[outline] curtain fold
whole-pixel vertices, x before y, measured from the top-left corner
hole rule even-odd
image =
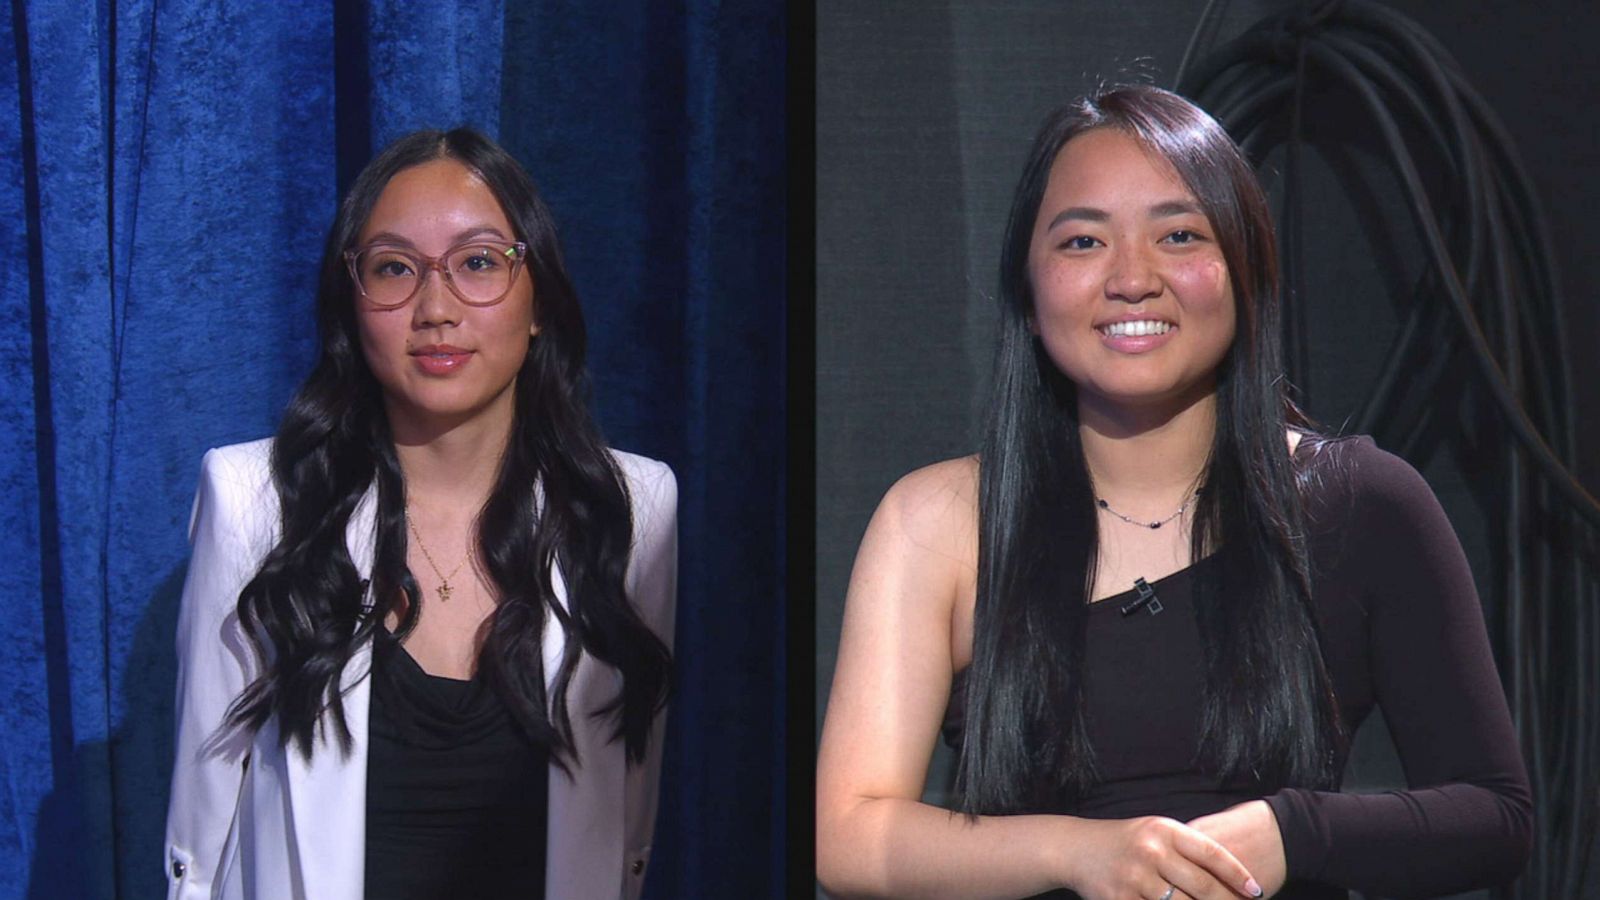
[[[638,2],[597,12],[587,5],[373,0],[357,3],[108,0],[87,4],[13,1],[0,33],[0,351],[7,389],[0,392],[0,483],[12,514],[0,526],[0,587],[8,605],[0,630],[0,896],[145,898],[161,892],[161,837],[171,760],[174,617],[187,554],[186,529],[199,458],[206,448],[267,435],[313,358],[315,267],[341,190],[377,148],[414,128],[469,124],[498,137],[527,165],[553,208],[589,322],[597,411],[613,445],[668,460],[682,485],[678,676],[650,892],[655,896],[776,896],[781,890],[783,660],[782,546],[784,146],[782,5],[772,2],[706,7]]]

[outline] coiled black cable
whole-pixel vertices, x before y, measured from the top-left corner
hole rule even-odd
[[[1177,90],[1210,111],[1255,160],[1286,139],[1283,245],[1286,292],[1285,341],[1290,377],[1305,390],[1308,373],[1296,184],[1307,83],[1354,98],[1374,126],[1403,188],[1428,265],[1415,287],[1390,351],[1354,420],[1357,430],[1388,435],[1384,442],[1419,466],[1446,435],[1472,444],[1475,457],[1492,459],[1505,484],[1499,495],[1498,583],[1489,590],[1490,628],[1534,791],[1537,841],[1528,871],[1503,897],[1580,897],[1600,817],[1600,708],[1600,578],[1595,574],[1600,505],[1571,474],[1576,456],[1575,420],[1562,299],[1545,216],[1508,133],[1447,51],[1417,23],[1371,0],[1322,0],[1265,19],[1189,68],[1198,38],[1213,15],[1208,2],[1179,66]],[[1479,421],[1448,420],[1456,405],[1436,402],[1440,387],[1465,364],[1488,402],[1474,408]],[[1419,173],[1418,159],[1446,175],[1430,187]]]

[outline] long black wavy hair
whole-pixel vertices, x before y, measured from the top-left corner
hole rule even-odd
[[[234,703],[228,721],[254,731],[276,718],[280,741],[310,757],[326,713],[341,752],[350,752],[351,738],[339,685],[355,651],[369,640],[400,640],[415,626],[424,599],[407,564],[406,489],[378,385],[359,347],[353,285],[341,255],[353,246],[386,184],[400,171],[435,159],[455,159],[479,176],[495,196],[521,242],[526,241],[538,328],[516,380],[512,429],[494,487],[477,521],[478,559],[500,595],[482,644],[479,665],[523,732],[564,768],[576,761],[566,693],[582,650],[622,672],[622,691],[601,714],[613,716],[629,757],[642,760],[652,718],[666,701],[671,655],[635,612],[623,587],[632,541],[631,505],[624,480],[588,411],[584,321],[560,253],[554,222],[528,174],[504,149],[474,130],[416,132],[391,144],[362,171],[341,203],[325,244],[317,301],[320,353],[314,368],[288,407],[272,448],[271,471],[281,508],[282,534],[238,599],[238,615],[264,667]],[[374,562],[369,584],[362,580],[346,547],[346,530],[352,515],[375,486]],[[565,649],[547,698],[541,644],[548,616],[566,632]],[[380,625],[404,594],[404,613],[394,638]],[[556,566],[565,582],[566,606],[557,601],[551,576]]]
[[[1270,213],[1253,171],[1223,129],[1208,115],[1179,96],[1154,87],[1130,85],[1078,101],[1050,115],[1037,137],[1012,203],[1000,262],[1001,315],[991,412],[981,450],[979,505],[980,529],[973,657],[966,681],[966,729],[957,767],[956,804],[967,813],[1003,814],[1058,807],[1082,796],[1098,777],[1082,711],[1085,627],[1098,550],[1096,505],[1079,432],[1074,385],[1056,368],[1029,327],[1035,301],[1028,268],[1031,239],[1052,164],[1069,140],[1092,129],[1114,127],[1174,167],[1213,227],[1228,269],[1239,318],[1236,336],[1217,373],[1217,425],[1193,520],[1191,553],[1195,561],[1217,552],[1217,564],[1195,569],[1196,605],[1206,670],[1201,736],[1195,759],[1223,778],[1317,787],[1336,783],[1335,760],[1344,738],[1319,643],[1312,605],[1300,490],[1285,441],[1287,426],[1309,427],[1287,396],[1280,360],[1277,267]]]

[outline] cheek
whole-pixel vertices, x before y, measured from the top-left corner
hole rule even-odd
[[[1058,315],[1070,315],[1077,310],[1092,307],[1101,294],[1095,273],[1088,266],[1057,264],[1030,265],[1029,273],[1036,314],[1043,319]]]
[[[1221,259],[1203,259],[1183,262],[1171,274],[1172,283],[1183,304],[1186,320],[1193,324],[1206,323],[1203,332],[1212,336],[1208,339],[1222,349],[1232,344],[1236,336],[1236,306],[1227,266]]]
[[[410,306],[392,312],[374,311],[359,313],[357,319],[357,335],[360,351],[369,371],[385,394],[403,392],[411,374],[408,370],[409,311]]]
[[[497,324],[498,333],[517,344],[525,345],[537,331],[535,312],[531,298],[512,298],[500,308],[501,316]]]
[[[1028,328],[1057,370],[1075,382],[1087,377],[1085,342],[1100,340],[1088,327],[1089,316],[1094,304],[1085,300],[1083,281],[1069,268],[1057,266],[1049,269],[1030,268],[1030,286],[1033,296],[1033,311],[1027,318]]]
[[[533,324],[532,312],[525,306],[514,306],[509,302],[501,306],[481,311],[488,314],[480,317],[473,329],[475,346],[483,353],[494,360],[496,366],[511,370],[521,368],[532,338],[530,331]]]
[[[370,366],[379,369],[397,342],[403,346],[405,340],[406,323],[392,312],[366,311],[357,314],[358,340]]]
[[[520,367],[530,345],[531,339],[528,323],[524,320],[512,321],[508,320],[499,332],[498,343],[507,365]]]
[[[1185,301],[1185,305],[1205,309],[1218,309],[1226,305],[1231,305],[1231,290],[1226,264],[1219,259],[1201,259],[1181,262],[1169,276]]]

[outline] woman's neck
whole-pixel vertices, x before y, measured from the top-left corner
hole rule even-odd
[[[1098,495],[1121,500],[1124,506],[1164,508],[1193,489],[1202,474],[1212,450],[1216,425],[1216,392],[1211,390],[1175,406],[1134,408],[1101,404],[1079,403],[1079,432],[1084,454]]]
[[[422,511],[431,518],[474,518],[486,502],[494,486],[510,436],[512,422],[510,415],[477,417],[455,422],[422,422],[409,418],[395,418],[391,412],[391,425],[397,457],[405,479],[408,508]]]

